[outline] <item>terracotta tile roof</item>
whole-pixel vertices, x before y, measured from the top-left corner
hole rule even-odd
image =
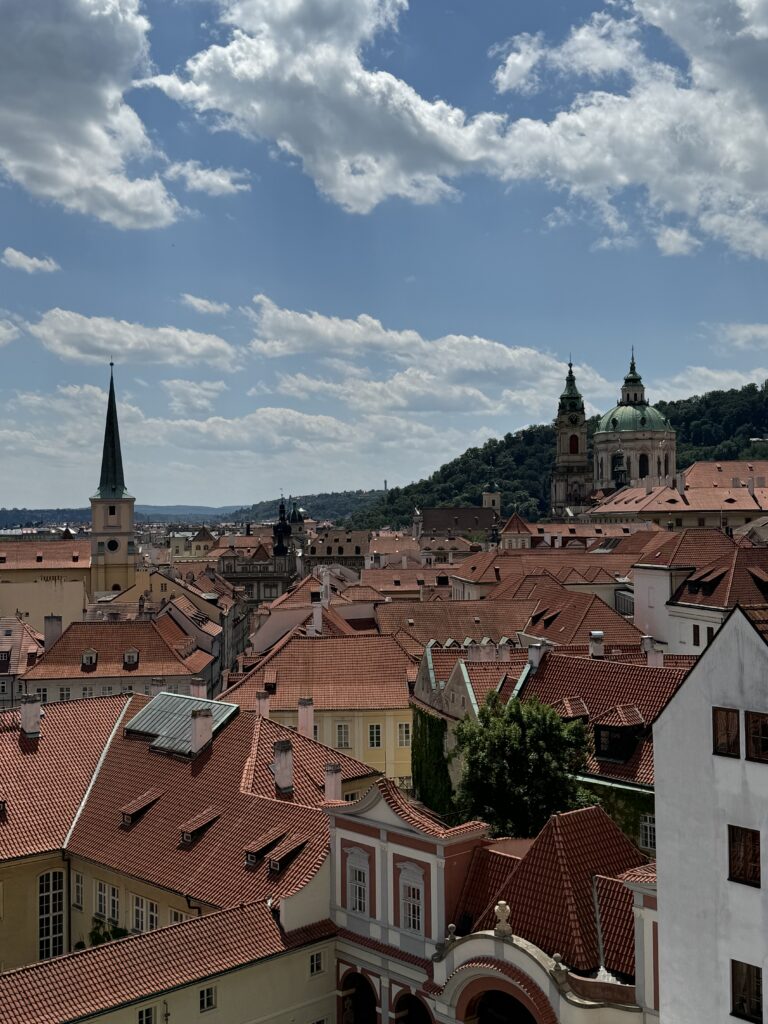
[[[470,684],[478,706],[482,705],[490,692],[499,690],[506,677],[510,674],[510,664],[499,662],[463,662],[465,672]]]
[[[342,782],[358,781],[372,783],[380,776],[370,766],[345,755],[342,751],[328,747],[272,720],[255,716],[251,752],[245,764],[241,783],[243,791],[264,797],[276,797],[275,784],[272,768],[274,757],[274,743],[279,740],[290,740],[293,748],[293,790],[292,801],[310,806],[321,806],[324,802],[325,768],[328,763],[340,764]]]
[[[384,568],[370,568],[361,570],[361,584],[372,587],[380,592],[394,596],[398,592],[411,590],[416,591],[421,587],[428,587],[447,586],[452,567],[447,565],[441,565],[404,569],[397,566],[388,566]],[[438,578],[445,579],[446,583],[438,584]]]
[[[628,870],[618,876],[623,882],[631,884],[650,885],[656,885],[657,881],[657,870],[656,861],[651,862]]]
[[[237,703],[245,710],[256,710],[256,693],[275,683],[270,708],[280,711],[295,711],[300,697],[313,697],[316,711],[367,709],[408,708],[408,679],[413,662],[400,644],[391,636],[356,635],[341,637],[303,637],[291,632],[247,675],[221,695],[221,699]]]
[[[589,510],[588,515],[621,514],[636,516],[640,514],[670,517],[687,512],[758,512],[766,509],[766,489],[756,487],[753,494],[745,487],[687,487],[683,492],[671,487],[654,487],[649,495],[643,487],[625,488],[614,493]]]
[[[129,937],[0,975],[0,991],[4,1024],[69,1024],[115,1008],[141,1001],[182,986],[211,979],[238,968],[334,937],[336,928],[329,920],[291,932],[284,932],[265,902],[239,906],[141,935]]]
[[[735,546],[734,541],[720,530],[691,528],[660,538],[660,543],[647,548],[642,558],[636,560],[638,564],[647,565],[684,566],[701,567],[720,557],[724,557],[731,553]]]
[[[463,835],[479,834],[483,836],[487,834],[488,827],[486,823],[479,821],[470,821],[457,826],[449,827],[439,818],[422,805],[417,805],[409,799],[391,779],[381,778],[375,784],[384,800],[399,818],[426,835],[441,839],[448,839]]]
[[[26,738],[20,730],[18,709],[0,712],[0,763],[3,767],[0,782],[0,797],[8,802],[5,817],[0,818],[0,860],[22,857],[62,848],[66,837],[96,769],[104,747],[129,702],[126,695],[45,704],[39,740]]]
[[[258,784],[258,755],[249,772],[247,768],[254,746],[255,715],[237,715],[215,733],[213,743],[191,761],[152,750],[149,739],[125,732],[114,736],[67,846],[71,853],[172,891],[183,893],[217,908],[271,897],[278,900],[302,887],[318,869],[329,852],[327,816],[315,807],[253,795],[243,785]],[[298,835],[306,842],[293,861],[278,873],[270,872],[267,859],[252,867],[246,867],[244,848],[276,829],[284,836]],[[129,828],[123,827],[120,809],[152,788],[164,792]],[[211,806],[219,816],[187,845],[180,843],[181,826]],[[135,695],[123,722],[127,724],[149,700]]]
[[[216,637],[220,636],[223,631],[223,627],[212,620],[203,612],[184,594],[179,594],[171,600],[170,604],[176,607],[184,616],[193,621],[197,628],[211,636]]]
[[[3,672],[0,676],[0,680],[5,676],[15,677],[22,674],[35,663],[37,659],[43,652],[43,636],[16,616],[2,616],[0,620],[0,651],[9,656],[2,661]]]
[[[422,516],[422,531],[431,534],[448,532],[465,533],[483,533],[490,529],[497,516],[496,509],[471,506],[453,506],[449,507],[426,507],[419,510]]]
[[[363,602],[367,603],[376,602],[381,602],[386,600],[385,595],[373,586],[362,584],[352,584],[344,590],[343,595],[346,600],[356,602]]]
[[[593,630],[603,631],[605,645],[639,643],[642,634],[640,630],[609,606],[597,595],[563,590],[559,596],[555,594],[541,599],[524,630],[526,634],[551,641],[556,644],[588,641],[589,635]]]
[[[87,679],[89,675],[123,679],[127,682],[135,677],[156,676],[183,676],[196,674],[199,670],[197,663],[190,665],[164,637],[154,622],[144,620],[75,622],[71,623],[52,646],[24,676],[29,682],[48,679]],[[82,655],[87,650],[95,650],[98,656],[95,667],[89,671],[82,666]],[[139,651],[138,666],[126,667],[124,660],[125,651],[133,648]]]
[[[619,879],[597,875],[595,881],[595,885],[603,943],[604,965],[611,973],[633,976],[635,972],[635,929],[632,892]]]
[[[514,637],[517,631],[523,630],[536,608],[536,601],[449,601],[443,602],[394,601],[376,607],[375,614],[380,630],[383,634],[394,633],[402,627],[424,644],[433,639],[442,644],[450,638],[461,643],[467,637],[479,641],[486,637],[497,643],[503,636]]]
[[[461,892],[454,908],[447,908],[450,918],[456,925],[458,935],[467,935],[471,930],[473,925],[487,909],[490,895],[500,891],[521,861],[521,855],[516,855],[495,849],[490,845],[479,845],[474,849],[470,866]]]
[[[768,460],[729,460],[725,461],[696,461],[684,471],[686,487],[692,489],[702,487],[726,486],[731,487],[734,478],[738,478],[744,487],[750,478],[756,481],[760,476],[768,481]]]
[[[729,609],[738,604],[743,606],[765,605],[768,601],[768,547],[744,547],[736,545],[726,554],[708,563],[690,575],[670,599],[673,604],[702,606]]]
[[[75,539],[59,541],[22,540],[18,541],[0,537],[0,572],[24,569],[36,569],[41,571],[71,569],[77,567],[88,569],[91,563],[90,539]]]
[[[399,533],[375,534],[370,540],[368,546],[368,554],[396,554],[401,555],[418,554],[420,544],[411,535]]]
[[[586,551],[580,549],[539,547],[532,549],[515,549],[498,552],[484,552],[465,559],[459,566],[445,566],[451,575],[472,582],[494,586],[512,576],[518,577],[534,572],[546,570],[555,576],[564,568],[575,569],[584,576],[591,567],[601,568],[612,577],[626,577],[636,559],[633,552],[625,553],[610,551]],[[498,567],[500,579],[495,578]]]
[[[322,590],[322,585],[319,578],[311,574],[306,576],[269,604],[270,609],[310,606],[317,602],[312,599],[312,594],[320,594]],[[339,599],[346,604],[347,600],[342,593],[346,589],[345,582],[331,573],[330,576],[331,600]]]
[[[494,920],[493,907],[499,899],[505,899],[511,909],[509,922],[516,934],[532,942],[551,956],[557,951],[562,955],[565,963],[578,970],[590,971],[600,966],[592,886],[592,878],[598,874],[612,876],[644,863],[646,859],[600,807],[591,807],[552,816],[527,853],[498,890],[490,892],[486,909],[475,922],[474,930],[492,928]]]
[[[593,718],[593,723],[601,725],[621,727],[641,727],[646,724],[642,715],[636,706],[628,704],[621,704],[612,708]]]

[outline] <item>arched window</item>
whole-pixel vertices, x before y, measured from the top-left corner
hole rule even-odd
[[[664,457],[664,473],[665,477],[669,475],[669,455],[667,452]]]
[[[569,454],[574,455],[579,453],[579,437],[575,434],[571,434],[569,440]]]
[[[50,871],[39,876],[38,893],[38,913],[39,959],[45,959],[64,954],[64,871]]]
[[[639,457],[639,467],[638,471],[640,479],[645,479],[649,473],[649,461],[647,453],[641,453]]]

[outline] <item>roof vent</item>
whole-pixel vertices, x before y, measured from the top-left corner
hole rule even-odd
[[[212,806],[210,806],[180,826],[180,840],[183,845],[189,846],[203,834],[220,816],[220,811]]]

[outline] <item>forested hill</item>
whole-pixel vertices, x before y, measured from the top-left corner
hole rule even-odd
[[[346,522],[356,528],[401,527],[411,523],[414,507],[444,505],[480,505],[483,487],[492,476],[502,490],[502,510],[505,515],[515,511],[531,521],[546,515],[549,505],[549,481],[554,456],[555,434],[552,425],[539,425],[522,430],[498,440],[490,440],[480,448],[472,448],[439,469],[428,478],[401,488],[393,488],[380,499],[348,516]],[[740,389],[717,391],[672,402],[654,403],[671,421],[677,432],[678,469],[683,469],[696,460],[723,460],[743,458],[768,458],[768,442],[750,442],[751,437],[768,437],[768,390],[765,383],[761,386],[750,384]],[[597,422],[595,418],[588,423],[590,440]]]

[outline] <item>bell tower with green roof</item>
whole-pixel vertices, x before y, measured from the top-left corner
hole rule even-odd
[[[586,418],[583,398],[577,387],[572,361],[569,361],[565,387],[560,397],[555,425],[557,442],[555,463],[551,483],[551,502],[553,515],[563,517],[580,512],[587,506],[592,486],[592,473],[589,461]]]
[[[97,491],[90,499],[92,515],[91,554],[91,595],[112,591],[122,591],[134,585],[136,577],[136,551],[134,527],[134,498],[128,493],[125,483],[118,422],[112,363],[110,363],[110,381],[99,484]]]

